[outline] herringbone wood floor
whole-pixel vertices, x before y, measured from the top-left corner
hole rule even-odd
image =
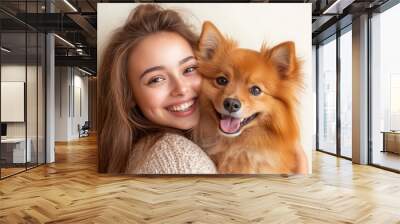
[[[95,139],[93,137],[66,144],[56,144],[56,163],[40,167],[7,179],[0,181],[0,223],[40,223],[44,222],[55,223],[374,223],[400,223],[400,175],[372,167],[355,165],[348,161],[317,152],[313,156],[313,174],[307,177],[295,176],[290,177],[267,175],[262,176],[216,177],[193,176],[189,177],[144,177],[100,175],[96,171],[96,150]]]

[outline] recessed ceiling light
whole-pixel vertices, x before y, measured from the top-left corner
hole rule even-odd
[[[90,76],[93,74],[89,72],[78,67],[77,66],[78,70],[79,70],[84,73]]]
[[[1,51],[3,51],[7,53],[10,53],[12,51],[4,47],[1,47]]]
[[[64,1],[73,11],[78,12],[78,10],[69,2],[67,1],[69,0],[64,0]]]
[[[58,39],[62,41],[73,48],[75,48],[75,45],[74,45],[65,39],[60,36],[56,34],[53,35],[58,38]]]
[[[333,2],[328,8],[324,10],[322,14],[326,15],[327,14],[342,14],[344,9],[354,2],[356,0],[337,0]]]

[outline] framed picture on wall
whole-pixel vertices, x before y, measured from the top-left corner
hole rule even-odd
[[[135,174],[307,174],[311,172],[312,126],[314,112],[312,108],[311,43],[311,4],[262,4],[200,3],[130,4],[100,3],[98,7],[98,94],[100,101],[98,109],[99,127],[98,132],[99,172]]]
[[[25,110],[24,106],[25,98],[25,82],[14,82],[2,81],[1,84],[1,122],[24,122],[24,114]]]

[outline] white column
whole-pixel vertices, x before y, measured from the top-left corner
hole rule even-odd
[[[55,45],[54,34],[50,33],[46,35],[46,163],[50,163],[55,162],[55,147],[54,143],[55,127]],[[46,1],[47,12],[54,12],[54,7],[51,1]]]
[[[353,97],[352,102],[352,159],[354,163],[363,164],[368,164],[368,38],[368,15],[365,14],[353,20],[352,27],[352,59],[353,65],[352,93]]]
[[[46,59],[47,63],[46,68],[46,104],[47,102],[46,111],[46,147],[46,163],[50,163],[55,161],[54,135],[55,133],[55,50],[54,35],[50,33],[46,37]]]

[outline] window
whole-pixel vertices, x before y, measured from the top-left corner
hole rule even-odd
[[[379,14],[375,14],[371,19],[371,27],[372,31],[371,56],[371,96],[370,100],[371,108],[370,114],[371,128],[372,151],[370,157],[372,164],[396,170],[400,170],[400,102],[399,98],[400,94],[400,64],[398,58],[398,52],[400,52],[400,46],[398,42],[400,38],[400,34],[397,27],[400,20],[400,5],[397,5]]]
[[[340,125],[340,144],[341,142],[340,150],[340,154],[345,157],[352,158],[352,38],[351,25],[340,37],[340,120],[341,124]]]
[[[319,67],[318,72],[318,142],[318,149],[324,151],[336,154],[336,88],[336,39],[332,38],[334,39],[324,44],[319,46],[318,51],[318,60],[317,62]]]

